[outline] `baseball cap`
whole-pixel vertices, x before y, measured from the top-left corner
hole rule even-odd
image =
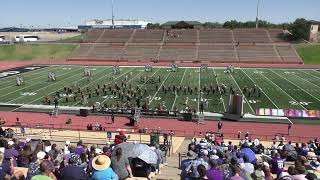
[[[68,145],[71,143],[70,141],[66,141],[65,144]]]
[[[44,151],[39,151],[37,154],[37,159],[42,160],[45,158],[46,154]]]
[[[12,141],[8,141],[8,145],[14,145],[14,142]]]
[[[102,154],[103,153],[101,149],[97,148],[95,150],[96,155],[97,154]]]

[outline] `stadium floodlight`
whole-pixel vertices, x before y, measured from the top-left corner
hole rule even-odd
[[[259,8],[260,0],[257,0],[257,4],[256,15],[256,28],[258,28],[259,18]]]
[[[111,0],[112,6],[112,29],[115,29],[114,20],[114,0]]]

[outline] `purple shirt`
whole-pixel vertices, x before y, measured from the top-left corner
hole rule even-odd
[[[81,154],[85,152],[84,148],[81,146],[77,146],[75,150],[75,154],[78,154],[80,157]]]
[[[221,158],[217,159],[216,161],[218,165],[222,165],[224,163],[225,159],[219,159]]]
[[[17,164],[16,159],[19,155],[18,151],[12,148],[10,149],[5,149],[4,154],[4,156],[7,160],[7,158],[10,159],[8,158],[13,158],[13,164],[16,168]]]
[[[274,175],[275,174],[279,175],[283,170],[284,165],[284,161],[281,159],[272,159],[271,162],[272,167],[271,171]]]
[[[211,168],[211,170],[210,168],[207,172],[207,176],[209,180],[222,180],[223,178],[223,174],[220,170]]]

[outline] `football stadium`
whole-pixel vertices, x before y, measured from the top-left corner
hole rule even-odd
[[[320,179],[320,144],[318,140],[320,123],[320,72],[319,19],[312,19],[307,15],[286,22],[266,21],[259,14],[261,8],[267,15],[263,0],[252,1],[256,10],[255,21],[239,21],[245,13],[237,12],[240,19],[221,21],[211,16],[212,22],[171,17],[170,21],[149,21],[151,15],[142,13],[145,19],[127,19],[115,18],[114,9],[118,2],[110,0],[111,19],[95,19],[89,18],[75,26],[48,25],[43,27],[0,24],[0,179],[62,180],[157,179],[162,180],[173,179],[245,180],[272,179]],[[306,7],[305,11],[313,12],[313,7]],[[206,2],[218,6],[224,3]]]

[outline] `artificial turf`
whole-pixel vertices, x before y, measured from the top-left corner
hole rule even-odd
[[[147,102],[152,109],[158,108],[160,104],[168,110],[172,110],[176,108],[180,110],[184,109],[186,101],[190,108],[198,110],[200,95],[203,99],[208,101],[208,106],[204,111],[211,112],[225,112],[229,101],[229,88],[232,87],[236,94],[244,94],[244,113],[250,113],[254,114],[258,108],[313,110],[320,110],[320,72],[312,69],[301,70],[297,69],[262,69],[236,68],[233,74],[225,73],[225,68],[210,68],[202,71],[198,68],[181,68],[176,72],[171,72],[169,68],[165,68],[154,67],[152,72],[145,72],[143,67],[121,67],[121,73],[118,75],[112,75],[112,67],[102,66],[90,66],[92,74],[90,78],[83,76],[84,66],[50,66],[22,74],[25,80],[25,85],[18,87],[15,82],[15,76],[0,79],[0,89],[1,93],[0,98],[0,103],[23,104],[46,104],[44,101],[44,96],[49,96],[54,97],[57,90],[63,93],[63,87],[71,87],[75,93],[80,88],[84,91],[85,97],[87,86],[92,92],[92,97],[88,99],[88,103],[83,104],[79,98],[74,101],[73,98],[69,98],[69,102],[65,102],[64,97],[59,100],[60,105],[69,106],[91,106],[94,102],[106,103],[109,107],[119,102],[122,104],[120,98],[108,92],[104,96],[101,89],[99,97],[95,93],[95,89],[99,83],[101,88],[105,83],[107,85],[116,83],[121,84],[127,75],[127,84],[130,84],[134,90],[138,85],[142,92],[146,91],[142,97],[141,103]],[[222,95],[223,102],[217,91],[213,94],[212,92],[199,94],[199,92],[188,93],[168,91],[167,93],[162,91],[162,86],[168,87],[173,85],[187,87],[202,89],[211,86],[216,87],[225,84],[227,93]],[[140,78],[145,76],[154,77],[160,77],[162,82],[154,84],[140,82]],[[242,92],[245,85],[249,89],[254,87],[261,88],[262,92],[259,98],[256,92],[250,94]],[[47,82],[48,71],[55,72],[57,80],[53,82]],[[135,100],[131,99],[132,104],[135,104]]]

